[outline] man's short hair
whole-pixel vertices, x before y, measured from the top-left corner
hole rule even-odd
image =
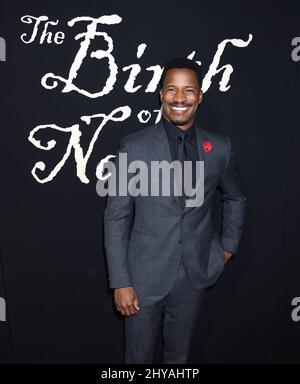
[[[187,68],[191,69],[196,72],[197,77],[200,89],[202,85],[202,74],[200,68],[200,67],[197,63],[190,59],[184,58],[176,58],[167,62],[164,66],[160,81],[160,90],[163,86],[163,83],[167,72],[169,69],[176,68]]]

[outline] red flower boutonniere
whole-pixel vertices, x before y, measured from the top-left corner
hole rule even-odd
[[[202,145],[205,152],[210,152],[212,151],[212,147],[213,147],[211,143],[209,141],[205,141]]]

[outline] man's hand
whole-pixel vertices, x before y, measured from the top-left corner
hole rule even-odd
[[[130,287],[119,288],[115,288],[114,293],[114,299],[117,310],[123,315],[129,316],[137,313],[139,309],[139,305],[137,295],[133,287],[129,286]]]
[[[224,251],[224,255],[225,263],[226,264],[228,260],[232,257],[232,253],[228,252],[229,251]]]

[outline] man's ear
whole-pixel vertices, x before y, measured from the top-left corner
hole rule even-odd
[[[198,104],[200,104],[202,102],[203,98],[203,92],[200,88],[199,94],[199,98],[198,101],[199,99]]]
[[[160,100],[162,103],[162,90],[161,88],[159,92],[160,96]]]

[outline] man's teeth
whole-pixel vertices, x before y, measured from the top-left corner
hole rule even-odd
[[[178,107],[172,106],[171,108],[179,111],[183,111],[188,109],[188,107]]]

